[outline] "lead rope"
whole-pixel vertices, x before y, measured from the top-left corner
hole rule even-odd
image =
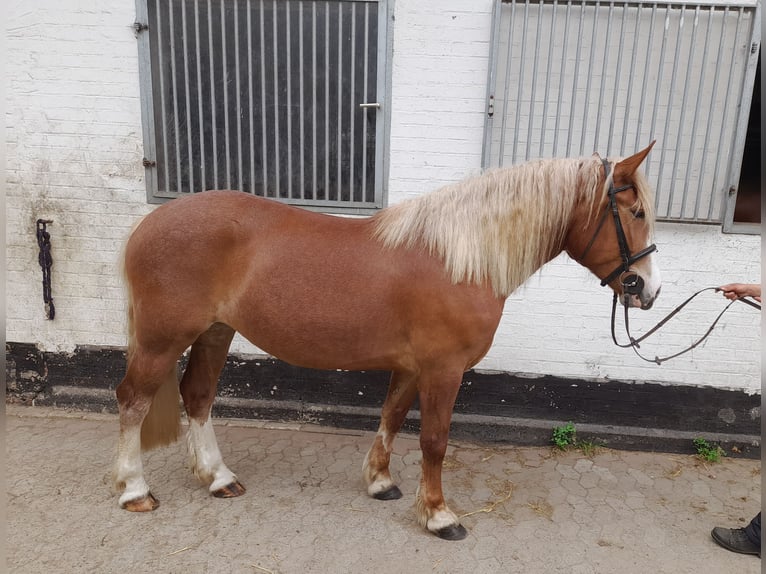
[[[628,307],[624,305],[624,317],[626,333],[629,339],[629,343],[622,344],[617,341],[615,330],[617,297],[614,293],[611,317],[611,333],[614,344],[622,348],[631,347],[640,358],[648,362],[653,362],[659,365],[666,361],[682,355],[693,349],[703,342],[711,333],[725,312],[737,301],[750,305],[756,309],[761,311],[761,305],[746,298],[740,298],[731,300],[717,316],[703,336],[686,348],[674,354],[661,358],[657,356],[653,359],[646,358],[638,351],[641,342],[657,331],[690,302],[701,293],[711,290],[719,291],[717,287],[707,287],[696,292],[679,305],[645,334],[636,339],[630,333],[629,324]]]

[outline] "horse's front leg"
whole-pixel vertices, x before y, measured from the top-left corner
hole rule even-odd
[[[465,538],[467,531],[460,523],[456,514],[450,510],[444,499],[442,488],[442,466],[447,447],[452,412],[462,378],[462,371],[457,373],[420,375],[419,394],[421,421],[420,443],[422,454],[422,474],[417,496],[417,511],[419,523],[441,538],[449,540],[459,540]]]
[[[188,365],[181,382],[181,393],[189,420],[189,430],[188,441],[192,469],[195,475],[204,483],[209,485],[209,491],[214,497],[225,498],[240,496],[245,493],[245,489],[234,474],[223,462],[216,438],[210,415],[217,387],[218,378],[225,364],[228,349],[235,331],[223,323],[215,323],[192,344]]]
[[[363,471],[369,495],[380,500],[389,500],[401,498],[402,494],[391,477],[389,466],[394,438],[399,431],[410,408],[417,394],[416,379],[411,373],[393,372],[391,378],[386,399],[383,406],[380,425],[374,441],[364,460]]]

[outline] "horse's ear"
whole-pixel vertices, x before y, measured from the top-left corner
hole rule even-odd
[[[622,160],[615,165],[615,174],[619,173],[624,176],[630,176],[635,172],[644,160],[656,142],[654,139],[646,148],[629,157]]]

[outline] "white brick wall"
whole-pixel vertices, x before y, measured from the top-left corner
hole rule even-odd
[[[131,26],[136,16],[133,2],[48,0],[31,3],[14,3],[7,13],[7,221],[7,341],[38,343],[43,350],[70,351],[77,345],[124,345],[124,303],[117,265],[122,242],[134,221],[151,209],[145,199],[136,43]],[[479,171],[480,164],[491,1],[396,0],[393,44],[389,197],[393,203]],[[660,367],[639,361],[631,351],[614,348],[608,333],[611,294],[580,266],[562,256],[547,266],[509,299],[494,345],[480,368],[523,373],[703,385],[760,392],[759,315],[744,305],[731,309],[705,346]],[[662,295],[653,311],[632,313],[633,326],[640,331],[698,288],[736,280],[760,282],[760,237],[722,234],[719,227],[659,224],[656,239],[664,281]],[[705,330],[724,300],[712,295],[657,337],[659,346],[645,345],[648,356],[671,352]],[[44,319],[35,230],[36,218],[52,219],[53,294],[57,310],[55,322]],[[234,352],[250,353],[258,351],[238,337],[233,347]]]
[[[131,2],[60,2],[51,0],[29,3],[13,3],[7,22],[7,93],[6,112],[7,134],[7,240],[8,341],[36,342],[46,350],[72,350],[76,344],[125,345],[122,289],[116,264],[123,240],[135,220],[149,211],[143,186],[142,149],[136,43],[131,25],[136,15]],[[35,222],[38,218],[50,219],[54,264],[52,270],[53,294],[57,312],[55,321],[45,321],[42,300],[41,271],[37,261]]]

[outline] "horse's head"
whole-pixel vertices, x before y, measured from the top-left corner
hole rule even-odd
[[[657,249],[651,242],[654,218],[654,206],[648,184],[638,169],[653,146],[653,142],[648,147],[634,155],[614,163],[606,160],[600,160],[600,182],[604,183],[597,188],[604,190],[592,201],[583,201],[575,210],[566,240],[566,249],[569,255],[585,266],[601,279],[602,286],[608,285],[617,294],[624,305],[649,309],[660,292],[660,276],[652,254]]]

